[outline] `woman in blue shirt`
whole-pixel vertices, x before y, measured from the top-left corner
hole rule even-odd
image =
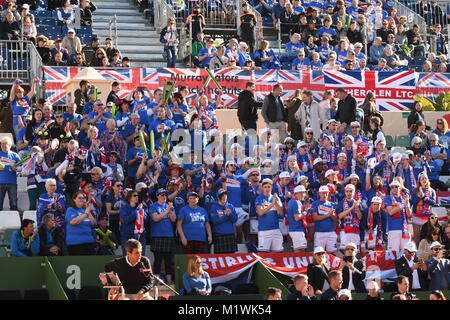
[[[280,62],[278,58],[275,54],[273,50],[269,48],[269,42],[265,40],[264,39],[261,43],[260,49],[255,52],[254,55],[255,66],[261,67],[263,70],[272,69],[280,69]]]
[[[155,257],[153,268],[154,274],[158,276],[161,272],[161,265],[164,259],[165,270],[167,277],[167,281],[171,284],[174,273],[174,263],[173,254],[175,246],[175,238],[173,224],[177,221],[172,202],[167,203],[167,190],[160,188],[156,193],[157,201],[150,206],[149,212],[151,220],[151,249]]]
[[[68,253],[72,256],[83,255],[95,255],[95,241],[93,233],[93,228],[96,224],[96,220],[93,216],[90,209],[86,204],[86,198],[83,193],[80,191],[74,194],[72,199],[73,201],[73,206],[69,207],[65,214],[66,228],[66,241]]]
[[[218,194],[218,201],[212,205],[210,211],[212,228],[214,247],[214,253],[233,253],[237,251],[236,234],[234,225],[238,219],[237,214],[233,205],[227,202],[228,198],[227,190],[223,189],[219,189]]]
[[[186,291],[188,295],[203,295],[205,296],[210,295],[212,289],[210,277],[208,273],[204,271],[201,265],[202,262],[199,256],[195,255],[189,258],[187,272],[183,276],[183,286]]]
[[[24,128],[26,125],[26,118],[31,110],[31,99],[35,93],[35,89],[36,83],[40,80],[36,79],[32,81],[31,89],[26,96],[24,93],[24,89],[19,85],[23,82],[20,80],[15,80],[10,91],[10,97],[9,95],[10,105],[13,115],[13,125],[15,136],[17,137],[20,129]]]
[[[106,203],[106,212],[109,217],[109,226],[111,230],[114,234],[117,240],[120,242],[119,220],[120,216],[120,208],[126,204],[126,201],[123,192],[123,182],[115,180],[111,184],[111,191],[107,195],[105,203]]]
[[[127,240],[131,239],[135,239],[140,241],[143,247],[142,254],[145,255],[146,236],[145,225],[148,219],[147,212],[142,203],[139,203],[139,196],[137,190],[132,190],[127,193],[126,198],[127,203],[120,208],[120,239],[122,243],[122,247],[125,255],[125,250],[124,245]]]
[[[178,214],[177,229],[179,235],[182,243],[184,254],[198,254],[205,253],[208,244],[212,244],[212,236],[209,216],[205,209],[198,206],[199,196],[196,192],[191,192],[187,194],[188,205],[183,207]]]

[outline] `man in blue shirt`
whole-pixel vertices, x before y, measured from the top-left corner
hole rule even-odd
[[[217,49],[213,47],[213,43],[214,43],[213,39],[210,38],[206,40],[206,47],[201,49],[198,54],[198,58],[200,67],[204,68],[209,66],[209,63],[213,57],[217,50]]]
[[[337,236],[335,232],[335,223],[338,219],[335,210],[335,203],[328,201],[329,188],[326,186],[321,186],[319,189],[319,200],[313,202],[310,212],[315,223],[314,247],[323,247],[328,253],[332,253],[337,250],[336,239],[337,241]]]
[[[289,234],[292,240],[294,252],[299,252],[305,250],[307,246],[307,241],[305,235],[306,218],[308,207],[306,206],[304,207],[302,203],[306,190],[303,185],[298,185],[294,190],[294,195],[291,200],[289,200],[287,207],[287,212],[289,224]]]
[[[259,227],[258,236],[258,251],[263,252],[281,252],[284,250],[283,245],[283,237],[279,228],[279,216],[284,215],[281,201],[276,193],[272,195],[272,187],[273,181],[270,179],[264,179],[262,182],[262,194],[257,197],[255,201],[256,211],[259,217],[258,229]]]
[[[102,101],[100,100],[96,100],[94,104],[94,111],[90,112],[88,115],[87,120],[88,118],[88,123],[94,125],[99,130],[98,134],[99,138],[101,136],[103,132],[107,130],[106,124],[107,120],[112,118],[110,114],[105,111],[105,107]]]
[[[16,153],[11,151],[12,141],[11,137],[3,137],[1,140],[0,163],[0,210],[3,210],[3,202],[7,191],[10,204],[10,210],[18,210],[17,205],[17,181],[16,168],[11,168],[16,162],[20,161],[20,156]]]
[[[12,236],[11,244],[11,248],[12,256],[20,257],[35,256],[39,255],[40,247],[40,241],[39,237],[38,230],[34,225],[34,221],[28,219],[24,219],[21,224],[20,230],[14,232]]]
[[[63,114],[65,122],[69,122],[73,120],[79,121],[81,124],[81,122],[83,119],[82,115],[76,113],[76,105],[73,103],[69,103],[67,106],[67,111]]]
[[[236,235],[234,225],[238,219],[237,214],[232,204],[228,203],[228,192],[224,189],[219,189],[218,194],[218,201],[211,206],[210,214],[213,237],[214,249],[214,253],[233,253],[237,251]]]

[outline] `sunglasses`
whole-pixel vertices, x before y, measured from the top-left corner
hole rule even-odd
[[[434,248],[431,250],[435,251],[439,251],[443,249],[441,248]]]
[[[78,199],[85,200],[86,198],[84,196],[80,196],[75,199]]]
[[[346,248],[347,251],[355,251],[355,249],[353,248]]]
[[[56,115],[55,118],[62,118],[64,116],[62,115]]]
[[[115,187],[123,187],[123,185],[122,184],[119,184],[115,185]]]
[[[398,189],[400,187],[396,186],[392,186],[391,189]]]
[[[310,135],[314,134],[311,132],[306,132],[305,134]]]
[[[430,219],[434,219],[433,220],[437,219],[437,217],[430,217]]]
[[[132,195],[132,197],[139,197],[137,196],[139,195],[136,194]]]
[[[253,174],[250,176],[255,177],[253,176],[258,177],[259,177],[259,174]]]

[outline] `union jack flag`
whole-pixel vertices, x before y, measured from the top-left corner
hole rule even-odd
[[[379,110],[390,111],[401,111],[408,110],[412,107],[413,99],[416,89],[416,73],[413,71],[389,72],[367,71],[363,72],[357,71],[323,71],[325,78],[325,89],[335,89],[339,87],[343,87],[356,99],[358,103],[362,103],[368,91],[375,92],[377,106]]]
[[[66,97],[67,93],[63,86],[68,80],[75,77],[79,70],[77,67],[53,67],[47,66],[44,67],[45,93],[45,99],[51,103],[55,105],[62,105],[67,103]]]
[[[439,94],[448,92],[450,87],[450,74],[440,73],[419,73],[417,87],[417,94],[421,95],[433,101]]]

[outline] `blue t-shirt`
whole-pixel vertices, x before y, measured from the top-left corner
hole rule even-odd
[[[207,242],[207,237],[205,223],[209,221],[209,217],[205,209],[199,206],[195,208],[191,208],[190,206],[184,206],[180,211],[178,217],[179,220],[183,220],[182,227],[183,232],[185,236],[188,241],[196,241]]]
[[[93,243],[95,242],[93,234],[93,229],[90,220],[87,218],[83,220],[80,224],[76,225],[71,225],[70,222],[72,219],[76,218],[84,213],[86,209],[69,207],[65,214],[66,228],[66,245],[77,245],[87,243]]]
[[[206,58],[200,62],[200,65],[203,66],[209,66],[209,63],[213,57],[215,52],[217,51],[214,47],[213,49],[212,47],[211,52],[212,55]],[[203,56],[208,53],[208,49],[207,48],[203,48],[199,51],[198,56],[199,57]]]
[[[298,50],[293,50],[294,48],[301,49],[306,47],[303,43],[299,42],[300,43],[295,44],[291,42],[288,42],[286,45],[286,50],[288,53],[292,53],[297,54]]]
[[[400,212],[397,213],[392,216],[387,213],[387,225],[388,231],[402,230],[403,224],[403,222],[405,214],[400,214]],[[388,196],[384,199],[384,204],[386,208],[392,206],[393,202],[392,195]],[[401,204],[402,201],[401,197],[395,197],[397,204]],[[405,209],[402,210],[405,211]]]
[[[26,117],[29,112],[31,106],[31,102],[27,95],[20,99],[14,98],[16,99],[11,100],[10,105],[12,112],[14,116],[20,116],[22,119],[23,124],[26,124]],[[13,124],[14,126],[18,125],[18,117],[13,117]]]
[[[144,153],[142,149],[138,149],[134,147],[133,147],[129,149],[127,153],[127,161],[133,160],[135,156],[137,156],[143,159]],[[140,164],[140,159],[133,164],[134,165],[128,166],[128,176],[134,178],[136,177],[137,170]]]
[[[174,106],[172,103],[170,106],[169,104],[169,109],[172,113],[173,115],[172,119],[175,123],[176,124],[176,128],[187,128],[185,117],[180,113],[178,112],[174,112]],[[187,105],[183,104],[179,104],[181,105],[178,105],[178,109],[182,111],[182,112],[189,113],[189,111]]]
[[[302,220],[296,221],[294,216],[300,213],[302,209],[302,205],[301,201],[295,199],[291,199],[288,203],[287,208],[287,212],[289,224],[289,232],[303,232],[305,231],[304,227],[303,222]]]
[[[117,198],[109,193],[106,197],[105,203],[111,203],[111,210],[118,211],[120,211],[120,208],[124,205],[126,204],[126,199],[122,196],[121,196]],[[118,221],[120,216],[119,213],[117,214],[109,215],[109,217],[110,221]]]
[[[323,64],[320,60],[316,63],[313,61],[310,62],[310,66],[312,70],[318,70],[322,69],[323,65]]]
[[[202,183],[203,174],[203,170],[198,170],[197,173],[191,176],[191,182],[195,188],[200,188]],[[202,164],[185,164],[184,163],[183,168],[185,172],[187,170],[192,171],[201,167],[202,167]]]
[[[319,216],[328,214],[329,213],[334,210],[335,210],[335,203],[329,202],[330,201],[323,202],[319,200],[313,202],[311,208],[310,212],[312,213],[316,212]],[[326,218],[320,221],[315,221],[315,232],[331,232],[335,231],[334,223],[331,217]]]
[[[107,130],[106,123],[107,120],[104,120],[104,119],[100,117],[94,124],[97,128],[99,132],[98,133],[99,138],[101,136],[103,132]],[[97,117],[97,114],[94,112],[90,112],[87,119],[89,120],[93,119]],[[105,118],[110,119],[112,118],[110,114],[106,112],[104,112],[103,115]]]
[[[81,122],[83,119],[82,115],[76,113],[73,115],[69,114],[69,112],[64,112],[63,116],[65,121],[68,122],[72,121],[73,120]]]
[[[216,235],[220,235],[233,234],[235,233],[234,223],[236,222],[238,217],[233,205],[229,203],[223,206],[216,202],[216,203],[212,204],[211,209],[210,209],[212,233]],[[231,213],[228,217],[225,213],[226,209],[230,209]]]
[[[15,171],[10,168],[16,163],[21,160],[18,154],[12,151],[10,151],[6,153],[1,150],[0,151],[0,163],[4,165],[4,169],[0,171],[0,184],[17,184],[17,175]]]
[[[329,28],[324,27],[326,26],[322,26],[318,31],[320,37],[321,37],[325,34],[331,35],[333,39],[335,38],[337,34],[335,29],[331,27]]]
[[[279,229],[279,216],[277,211],[274,206],[274,209],[269,211],[263,216],[258,216],[258,230],[263,231]],[[273,194],[268,197],[264,195],[259,195],[255,201],[255,207],[262,206],[263,209],[271,205],[273,198]],[[278,204],[282,207],[282,201],[278,198]]]
[[[168,215],[166,215],[163,219],[158,222],[156,222],[150,219],[151,227],[151,237],[174,237],[173,224]],[[166,203],[160,205],[157,201],[150,206],[149,211],[148,211],[150,215],[159,215],[163,213],[167,210],[168,204]],[[172,206],[172,212],[174,209]]]

